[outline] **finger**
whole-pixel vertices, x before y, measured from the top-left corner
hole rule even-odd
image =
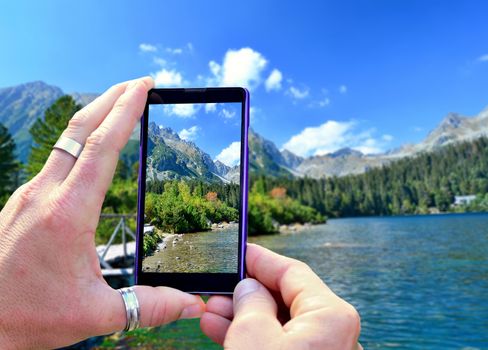
[[[143,112],[147,97],[148,90],[153,87],[153,81],[140,79],[129,83],[124,93],[118,98],[110,112],[100,125],[87,139],[84,149],[65,182],[66,189],[72,192],[74,196],[84,201],[85,206],[100,208],[115,171],[120,152],[128,140],[136,124]]]
[[[231,324],[230,320],[215,313],[205,312],[202,316],[200,322],[200,326],[203,333],[208,336],[211,340],[222,346],[228,329]]]
[[[221,316],[230,320],[233,318],[233,301],[231,297],[223,296],[211,296],[207,302],[206,307],[206,311]]]
[[[238,339],[240,344],[224,344],[229,348],[242,348],[242,344],[255,344],[258,340],[261,345],[267,344],[272,345],[279,339],[283,333],[282,327],[277,318],[277,305],[269,291],[260,283],[253,279],[244,279],[238,283],[234,292],[233,305],[234,303],[234,318],[229,329],[229,339]],[[246,347],[251,349],[251,346]],[[273,349],[273,346],[268,347]]]
[[[352,349],[356,346],[360,331],[359,315],[353,307],[333,293],[307,265],[299,261],[282,256],[256,245],[248,245],[246,256],[247,270],[249,274],[253,275],[267,287],[271,289],[280,291],[284,302],[290,309],[291,320],[285,324],[283,328],[289,338],[293,339],[293,334],[304,334],[311,349],[331,348]],[[323,345],[327,343],[329,347]]]
[[[201,297],[182,292],[173,288],[165,287],[134,286],[140,308],[140,327],[146,327],[163,325],[180,319],[197,318],[201,316],[205,310],[205,305]],[[126,315],[125,306],[122,297],[118,291],[110,289],[108,297],[100,311],[97,323],[97,334],[107,334],[122,330],[126,324]]]
[[[297,260],[282,256],[262,247],[252,244],[248,244],[246,255],[246,261],[247,271],[249,275],[255,278],[272,290],[281,292],[284,304],[290,309],[290,314],[291,318],[308,311],[327,306],[340,300],[322,281],[306,264]]]
[[[97,128],[113,107],[115,102],[123,94],[130,80],[113,86],[89,104],[76,113],[70,120],[67,127],[61,135],[72,139],[83,145],[90,134]],[[76,160],[75,158],[66,152],[59,149],[53,149],[42,171],[51,179],[55,181],[63,181],[71,170]]]

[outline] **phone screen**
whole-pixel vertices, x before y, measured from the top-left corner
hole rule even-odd
[[[145,172],[143,250],[141,266],[142,273],[238,273],[241,187],[241,162],[242,102],[227,102],[225,103],[198,103],[154,104],[149,106],[147,114],[147,154]]]

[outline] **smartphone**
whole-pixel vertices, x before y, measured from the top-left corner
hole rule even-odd
[[[148,92],[148,97],[141,125],[135,275],[136,284],[173,287],[187,292],[202,294],[231,294],[239,281],[245,277],[245,254],[247,235],[248,169],[249,94],[245,88],[180,88],[176,89],[153,89]]]

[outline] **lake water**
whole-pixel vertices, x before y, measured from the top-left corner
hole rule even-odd
[[[260,237],[252,240],[286,255],[295,257],[307,262],[335,292],[355,306],[359,310],[362,320],[362,330],[361,341],[367,349],[488,349],[488,214],[455,215],[344,219],[331,220],[325,225],[317,226],[292,236],[278,236]]]
[[[249,240],[270,248],[278,252],[307,262],[335,292],[355,306],[359,310],[362,320],[362,331],[360,340],[365,349],[488,349],[488,214],[457,214],[453,215],[344,219],[331,220],[325,225],[315,226],[293,235],[285,235],[254,237]],[[220,348],[201,335],[197,320],[185,320],[157,329],[151,335],[151,339],[166,339],[162,346],[169,349],[216,349]]]
[[[237,223],[233,224],[228,224],[222,228],[215,229],[202,232],[193,233],[168,235],[163,242],[158,245],[158,249],[149,256],[143,259],[142,267],[145,272],[180,272],[203,273],[233,273],[237,271],[238,253],[238,234],[239,228]]]

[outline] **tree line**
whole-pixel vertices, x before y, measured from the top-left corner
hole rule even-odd
[[[275,232],[280,224],[296,222],[321,222],[327,217],[411,214],[422,214],[434,211],[488,211],[488,137],[449,145],[432,152],[397,160],[387,165],[369,170],[363,174],[318,179],[306,178],[277,178],[251,173],[251,183],[249,199],[249,219],[251,232]],[[67,125],[69,120],[81,107],[69,96],[63,96],[46,110],[44,118],[39,118],[30,130],[33,140],[33,146],[27,164],[20,164],[15,158],[15,144],[6,127],[0,126],[0,207],[2,208],[8,197],[19,185],[31,178],[40,170],[50,154],[53,145]],[[114,178],[105,200],[102,212],[113,213],[135,213],[137,205],[137,175],[138,163],[129,164],[123,153]],[[202,182],[197,180],[187,182],[191,194],[201,198],[212,192],[230,208],[237,209],[239,204],[239,187],[235,185]],[[113,224],[102,220],[97,231],[97,243],[105,243],[113,228]],[[452,207],[454,196],[476,194],[477,198],[471,204],[459,207]],[[164,193],[164,181],[148,183],[148,191],[157,194]],[[135,223],[130,224],[135,230]]]
[[[488,211],[488,206],[483,199],[488,192],[488,137],[483,137],[474,140],[448,145],[435,151],[397,160],[378,168],[373,168],[362,174],[318,179],[306,178],[274,178],[263,176],[257,176],[252,179],[267,192],[278,186],[286,187],[289,195],[303,204],[316,209],[322,214],[332,217],[413,214],[424,214],[438,210],[439,212],[469,210]],[[478,195],[474,205],[455,208],[451,206],[456,195]]]

